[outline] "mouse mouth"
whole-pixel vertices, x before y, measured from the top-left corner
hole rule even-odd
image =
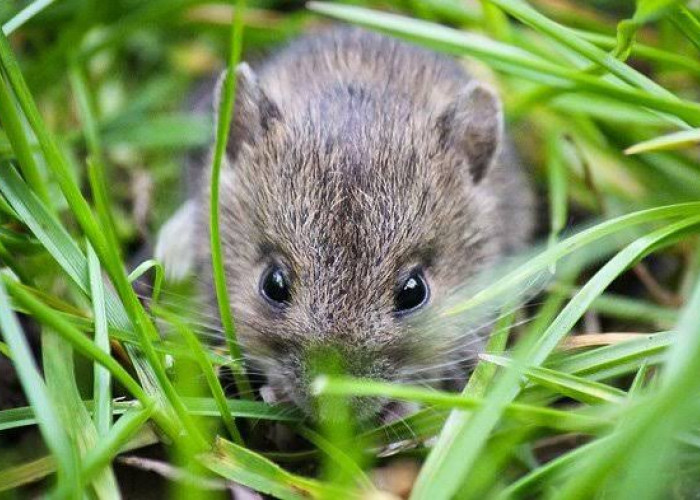
[[[389,400],[385,398],[349,397],[349,403],[356,422],[362,427],[370,427],[374,425],[385,426],[403,420],[418,410],[420,406],[416,403]],[[268,382],[259,388],[259,393],[263,401],[271,405],[275,405],[283,403],[290,403],[296,406],[309,415],[315,415],[313,403],[293,390],[283,387],[279,387]]]

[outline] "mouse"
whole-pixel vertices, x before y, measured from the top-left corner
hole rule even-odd
[[[355,27],[335,27],[297,39],[253,67],[244,61],[235,68],[236,98],[220,176],[219,214],[224,265],[231,309],[248,368],[264,376],[266,400],[290,402],[313,415],[312,381],[318,373],[318,356],[333,351],[347,375],[364,379],[439,387],[464,385],[490,327],[475,328],[441,320],[441,312],[459,287],[525,246],[533,236],[535,200],[529,175],[505,131],[502,102],[494,88],[471,75],[456,59],[394,38]],[[201,167],[201,180],[188,201],[162,229],[155,253],[175,280],[192,271],[203,283],[204,301],[215,311],[209,241],[210,159]],[[382,418],[389,411],[397,411],[387,399],[379,397],[351,400],[358,419]],[[211,93],[215,111],[220,101],[223,75]]]

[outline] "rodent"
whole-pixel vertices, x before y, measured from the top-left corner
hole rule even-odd
[[[244,62],[236,68],[237,95],[220,184],[220,226],[229,294],[240,343],[249,363],[264,373],[276,399],[292,401],[306,411],[312,412],[310,356],[329,348],[340,354],[346,372],[353,376],[389,381],[412,382],[467,379],[464,363],[482,347],[474,332],[461,331],[459,326],[436,321],[441,306],[455,289],[528,241],[533,227],[534,199],[526,172],[505,135],[501,102],[492,88],[470,76],[456,61],[428,50],[357,28],[334,28],[296,40],[253,70]],[[199,276],[211,279],[208,225],[209,183],[204,181],[196,199],[196,260]],[[380,415],[388,403],[379,398],[352,402],[360,419]]]

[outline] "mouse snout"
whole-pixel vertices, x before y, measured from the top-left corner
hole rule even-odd
[[[318,399],[314,393],[313,384],[320,376],[343,376],[366,380],[387,381],[392,379],[393,370],[389,359],[382,353],[364,346],[332,343],[315,343],[305,347],[289,351],[278,359],[280,370],[274,378],[288,398],[308,413],[316,416],[319,409]],[[385,398],[367,397],[348,397],[346,401],[349,409],[356,419],[364,421],[379,415],[388,402]]]

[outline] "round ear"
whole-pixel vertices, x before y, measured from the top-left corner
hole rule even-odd
[[[243,143],[254,144],[268,129],[274,120],[281,120],[281,115],[278,108],[266,95],[260,86],[256,75],[247,63],[243,62],[235,68],[236,84],[236,95],[232,120],[227,143],[227,154],[231,160],[236,157]],[[214,113],[216,126],[218,127],[218,119],[227,72],[225,69],[219,77],[215,87],[214,104]]]
[[[470,175],[475,183],[481,182],[496,157],[502,140],[503,130],[503,117],[500,99],[491,88],[473,79],[461,90],[454,100],[439,117],[438,121],[441,137],[446,147],[456,148],[467,160]]]

